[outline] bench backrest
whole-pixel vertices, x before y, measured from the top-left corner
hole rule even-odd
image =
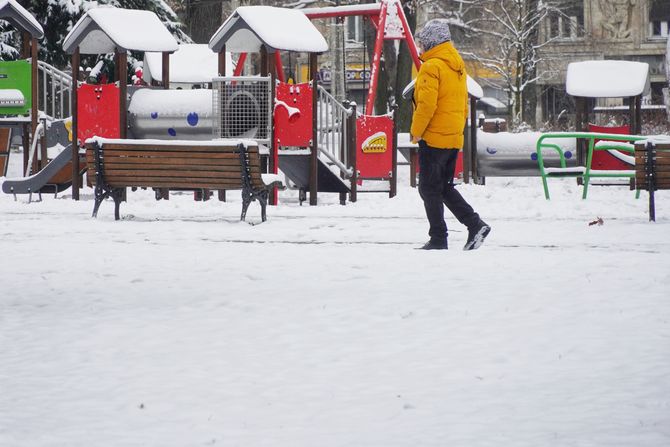
[[[95,143],[87,143],[87,152],[88,176],[92,183],[96,183],[96,150],[101,160],[104,181],[111,187],[142,187],[184,189],[217,189],[221,190],[242,188],[242,178],[240,148],[236,145],[178,145],[154,143],[150,144],[122,143]],[[261,176],[261,163],[258,146],[247,146],[246,150],[251,184],[253,188],[263,187]]]
[[[636,189],[649,190],[648,178],[649,170],[653,168],[655,189],[670,189],[670,144],[653,144],[650,153],[644,141],[635,145]],[[653,157],[650,165],[648,157],[651,153]]]

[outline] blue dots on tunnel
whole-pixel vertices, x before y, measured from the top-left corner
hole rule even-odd
[[[175,135],[176,137],[177,133],[175,129],[173,128],[168,128],[168,130],[167,130],[169,135],[174,137]]]
[[[158,117],[158,113],[156,112],[152,112],[151,114],[151,118],[153,119],[157,119]]]
[[[198,114],[195,112],[190,112],[187,117],[187,121],[190,126],[195,126],[198,124],[199,118]]]

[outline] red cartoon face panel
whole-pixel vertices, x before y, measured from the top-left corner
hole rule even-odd
[[[87,139],[96,136],[111,138],[120,138],[119,88],[114,84],[95,85],[87,84],[83,84],[78,89],[77,125],[78,129],[78,137],[82,146]]]
[[[274,110],[274,132],[276,145],[285,147],[290,146],[306,147],[310,145],[310,141],[312,138],[312,118],[313,114],[312,99],[312,89],[308,83],[296,84],[278,83],[276,87],[276,92]]]
[[[392,169],[393,155],[393,121],[391,117],[387,116],[362,116],[357,119],[357,129],[356,133],[357,145],[357,163],[361,178],[389,178]]]

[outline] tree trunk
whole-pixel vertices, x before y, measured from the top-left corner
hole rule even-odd
[[[395,95],[396,101],[399,107],[397,110],[396,124],[399,132],[409,132],[413,113],[413,106],[411,98],[406,99],[402,99],[401,95],[404,88],[412,80],[412,72],[413,62],[406,42],[401,42],[398,56],[395,86]],[[410,30],[414,34],[416,27],[416,10],[404,6],[404,10]]]

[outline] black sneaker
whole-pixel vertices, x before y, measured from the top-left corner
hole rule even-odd
[[[485,239],[491,231],[491,227],[484,222],[480,220],[478,224],[472,228],[468,229],[468,238],[463,250],[471,250],[478,249],[483,243]]]
[[[430,240],[424,244],[420,249],[427,250],[444,250],[448,249],[448,245],[447,241],[436,241]]]

